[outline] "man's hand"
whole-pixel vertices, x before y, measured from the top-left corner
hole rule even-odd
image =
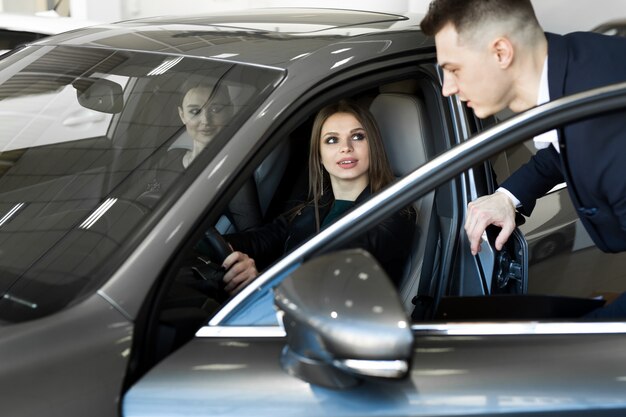
[[[481,197],[468,204],[467,215],[464,228],[470,241],[470,247],[472,255],[476,255],[480,250],[481,238],[487,227],[492,224],[502,228],[496,239],[495,244],[497,250],[501,250],[515,228],[515,208],[510,198],[505,194],[501,192],[496,192],[490,195]]]
[[[237,293],[258,276],[258,272],[255,265],[255,261],[246,254],[241,252],[236,251],[227,256],[222,265],[227,271],[223,279],[225,283],[225,291],[232,295]]]

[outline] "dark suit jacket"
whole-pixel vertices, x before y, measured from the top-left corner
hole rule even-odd
[[[626,111],[570,124],[559,130],[560,155],[552,146],[537,152],[531,161],[512,174],[502,185],[522,202],[520,210],[524,215],[530,215],[537,199],[559,183],[566,181],[571,198],[583,224],[597,246],[605,252],[626,251]],[[546,33],[548,44],[548,80],[551,100],[586,90],[626,80],[626,39],[595,34],[579,32],[563,36]]]

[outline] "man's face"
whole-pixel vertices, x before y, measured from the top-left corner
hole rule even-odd
[[[468,107],[472,108],[477,117],[482,118],[495,114],[508,106],[513,97],[512,84],[510,80],[509,72],[501,67],[492,45],[487,42],[483,45],[475,45],[463,44],[453,24],[448,24],[435,35],[435,40],[437,51],[437,59],[444,72],[443,92],[444,96],[458,95],[461,100],[467,103]]]

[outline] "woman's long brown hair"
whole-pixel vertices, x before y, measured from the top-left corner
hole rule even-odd
[[[366,133],[369,150],[369,159],[370,163],[368,172],[369,186],[372,193],[378,192],[393,181],[394,177],[388,161],[378,126],[372,114],[365,108],[350,100],[342,100],[336,103],[328,105],[320,110],[315,117],[312,129],[309,154],[309,196],[313,201],[315,207],[316,223],[316,229],[320,230],[319,209],[319,201],[323,193],[330,192],[330,178],[328,173],[324,168],[321,161],[320,146],[322,127],[328,118],[337,113],[347,113],[353,115],[361,124]]]

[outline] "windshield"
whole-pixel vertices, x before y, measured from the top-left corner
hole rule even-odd
[[[0,322],[19,322],[51,314],[75,302],[101,285],[111,272],[111,259],[149,230],[142,227],[165,199],[167,192],[181,193],[185,177],[198,170],[187,170],[191,164],[207,160],[196,155],[214,153],[260,104],[282,76],[281,71],[214,60],[101,49],[62,47],[31,47],[0,62]]]

